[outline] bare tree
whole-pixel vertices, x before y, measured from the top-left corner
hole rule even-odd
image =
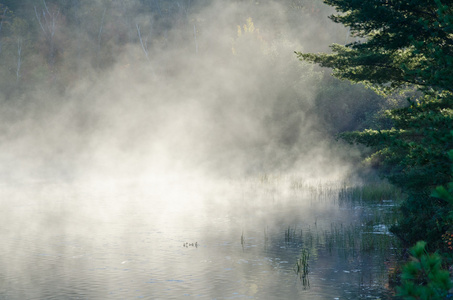
[[[16,83],[18,83],[21,77],[21,72],[20,74],[21,69],[22,59],[22,38],[20,37],[18,37],[17,42],[17,58],[16,75]]]
[[[136,26],[138,35],[142,49],[145,54],[147,60],[150,62],[149,56],[148,43],[147,44],[148,40],[147,36],[145,40],[143,40],[141,33],[140,27],[136,21]],[[154,69],[151,66],[151,69],[154,76],[155,74]]]
[[[55,47],[55,38],[56,28],[58,17],[60,13],[59,10],[50,11],[45,0],[43,2],[44,8],[39,12],[35,5],[34,7],[35,15],[42,31],[46,39],[49,44],[49,63],[52,68],[54,67],[56,54]]]
[[[147,37],[145,41],[143,41],[143,39],[141,35],[140,27],[136,21],[136,26],[138,34],[138,35],[141,45],[143,52],[144,52],[147,59],[149,62],[149,55],[147,41]]]
[[[21,73],[23,57],[24,50],[27,49],[28,32],[28,28],[26,20],[17,17],[12,19],[12,21],[9,27],[12,34],[10,40],[16,40],[16,49],[17,49],[16,53],[15,66],[16,84],[20,82],[21,77]],[[14,59],[11,60],[14,62]]]
[[[104,21],[107,7],[106,9],[105,7],[102,15],[102,17],[100,27],[98,35],[98,51],[100,51],[101,45],[101,37],[103,29]]]

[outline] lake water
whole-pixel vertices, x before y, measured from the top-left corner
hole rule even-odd
[[[176,178],[135,182],[105,182],[70,184],[39,183],[2,186],[0,191],[2,210],[0,222],[0,299],[379,299],[391,298],[391,292],[387,289],[388,273],[397,252],[395,240],[377,220],[376,215],[385,216],[393,203],[389,201],[367,205],[351,204],[338,198],[338,186],[334,184],[295,184],[293,179],[276,177],[272,180],[263,177],[255,180],[225,180],[220,182]],[[308,254],[308,275],[297,274],[295,266],[302,253]]]

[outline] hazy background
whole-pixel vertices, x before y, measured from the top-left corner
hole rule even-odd
[[[338,185],[322,185],[321,181],[341,181],[357,167],[359,150],[335,140],[336,133],[370,127],[380,120],[377,113],[391,104],[364,88],[331,78],[329,72],[297,60],[294,51],[329,51],[328,44],[354,41],[346,29],[331,22],[327,17],[333,11],[319,0],[244,1],[170,0],[0,0],[0,202],[2,206],[0,252],[0,299],[124,298],[134,296],[167,298],[201,294],[210,298],[237,294],[261,297],[288,295],[323,295],[331,299],[348,290],[336,282],[323,280],[338,270],[342,281],[350,285],[351,277],[343,279],[343,261],[331,255],[317,261],[317,246],[313,244],[313,269],[317,269],[310,294],[306,294],[293,270],[294,259],[300,254],[300,244],[285,244],[283,231],[292,228],[302,231],[319,226],[320,233],[332,229],[332,222],[350,222],[361,211],[340,209],[336,204]],[[199,247],[182,245],[198,242]]]
[[[42,180],[91,180],[155,178],[186,173],[208,176],[235,177],[277,172],[298,172],[310,177],[338,176],[348,171],[349,165],[345,159],[354,157],[354,151],[334,140],[335,133],[370,125],[370,111],[381,109],[377,96],[362,88],[330,79],[328,73],[296,59],[294,51],[327,51],[330,43],[352,41],[347,30],[327,19],[332,10],[319,1],[206,1],[200,0],[162,1],[82,1],[1,1],[4,21],[1,33],[2,50],[0,57],[2,84],[0,115],[0,179],[4,181]]]

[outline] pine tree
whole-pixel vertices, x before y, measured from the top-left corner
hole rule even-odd
[[[453,91],[453,2],[449,1],[431,0],[405,1],[395,0],[325,0],[326,4],[333,6],[343,14],[331,15],[333,22],[341,23],[350,28],[351,33],[362,40],[346,45],[335,44],[331,46],[333,54],[322,54],[298,53],[299,58],[321,64],[321,66],[333,68],[335,76],[340,78],[358,82],[370,83],[377,87],[385,89],[414,85],[426,92],[432,92]]]
[[[367,130],[360,132],[349,132],[341,135],[348,142],[367,145],[374,151],[370,158],[392,182],[401,187],[410,195],[402,207],[403,217],[392,231],[409,245],[421,239],[428,241],[429,245],[435,248],[441,242],[441,236],[451,225],[447,217],[449,212],[445,202],[430,196],[431,190],[438,185],[444,185],[451,181],[450,162],[447,154],[453,147],[453,0],[416,0],[412,1],[390,0],[324,0],[326,4],[334,6],[339,13],[330,17],[335,22],[345,24],[357,38],[356,42],[345,45],[333,44],[331,54],[296,53],[299,58],[333,69],[333,75],[339,78],[365,84],[382,94],[394,93],[406,89],[416,90],[415,96],[409,98],[408,106],[386,112],[388,116],[393,122],[393,128],[386,130]]]

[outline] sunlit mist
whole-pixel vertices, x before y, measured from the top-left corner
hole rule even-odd
[[[302,236],[317,226],[327,233],[336,221],[348,223],[360,213],[337,208],[338,191],[354,168],[351,162],[357,155],[356,151],[336,140],[316,113],[315,100],[325,71],[298,60],[293,51],[327,51],[328,43],[347,40],[348,30],[327,20],[330,8],[310,1],[103,1],[74,1],[71,13],[59,9],[58,5],[39,1],[27,8],[37,30],[33,34],[42,34],[42,47],[52,44],[58,52],[53,61],[51,52],[29,49],[29,56],[16,71],[14,82],[24,88],[10,93],[0,108],[0,166],[2,215],[1,270],[0,299],[130,299],[140,297],[156,299],[252,297],[277,299],[279,295],[305,295],[310,299],[324,289],[323,280],[332,281],[326,266],[337,263],[332,257],[320,262],[309,291],[299,281],[292,268],[300,249],[280,238],[288,227]],[[42,9],[55,19],[55,36],[39,26],[38,18]],[[46,64],[41,78],[31,74],[30,65],[39,60]],[[332,299],[344,292],[339,286],[321,293],[320,299]],[[322,251],[312,244],[311,257],[317,259]]]

